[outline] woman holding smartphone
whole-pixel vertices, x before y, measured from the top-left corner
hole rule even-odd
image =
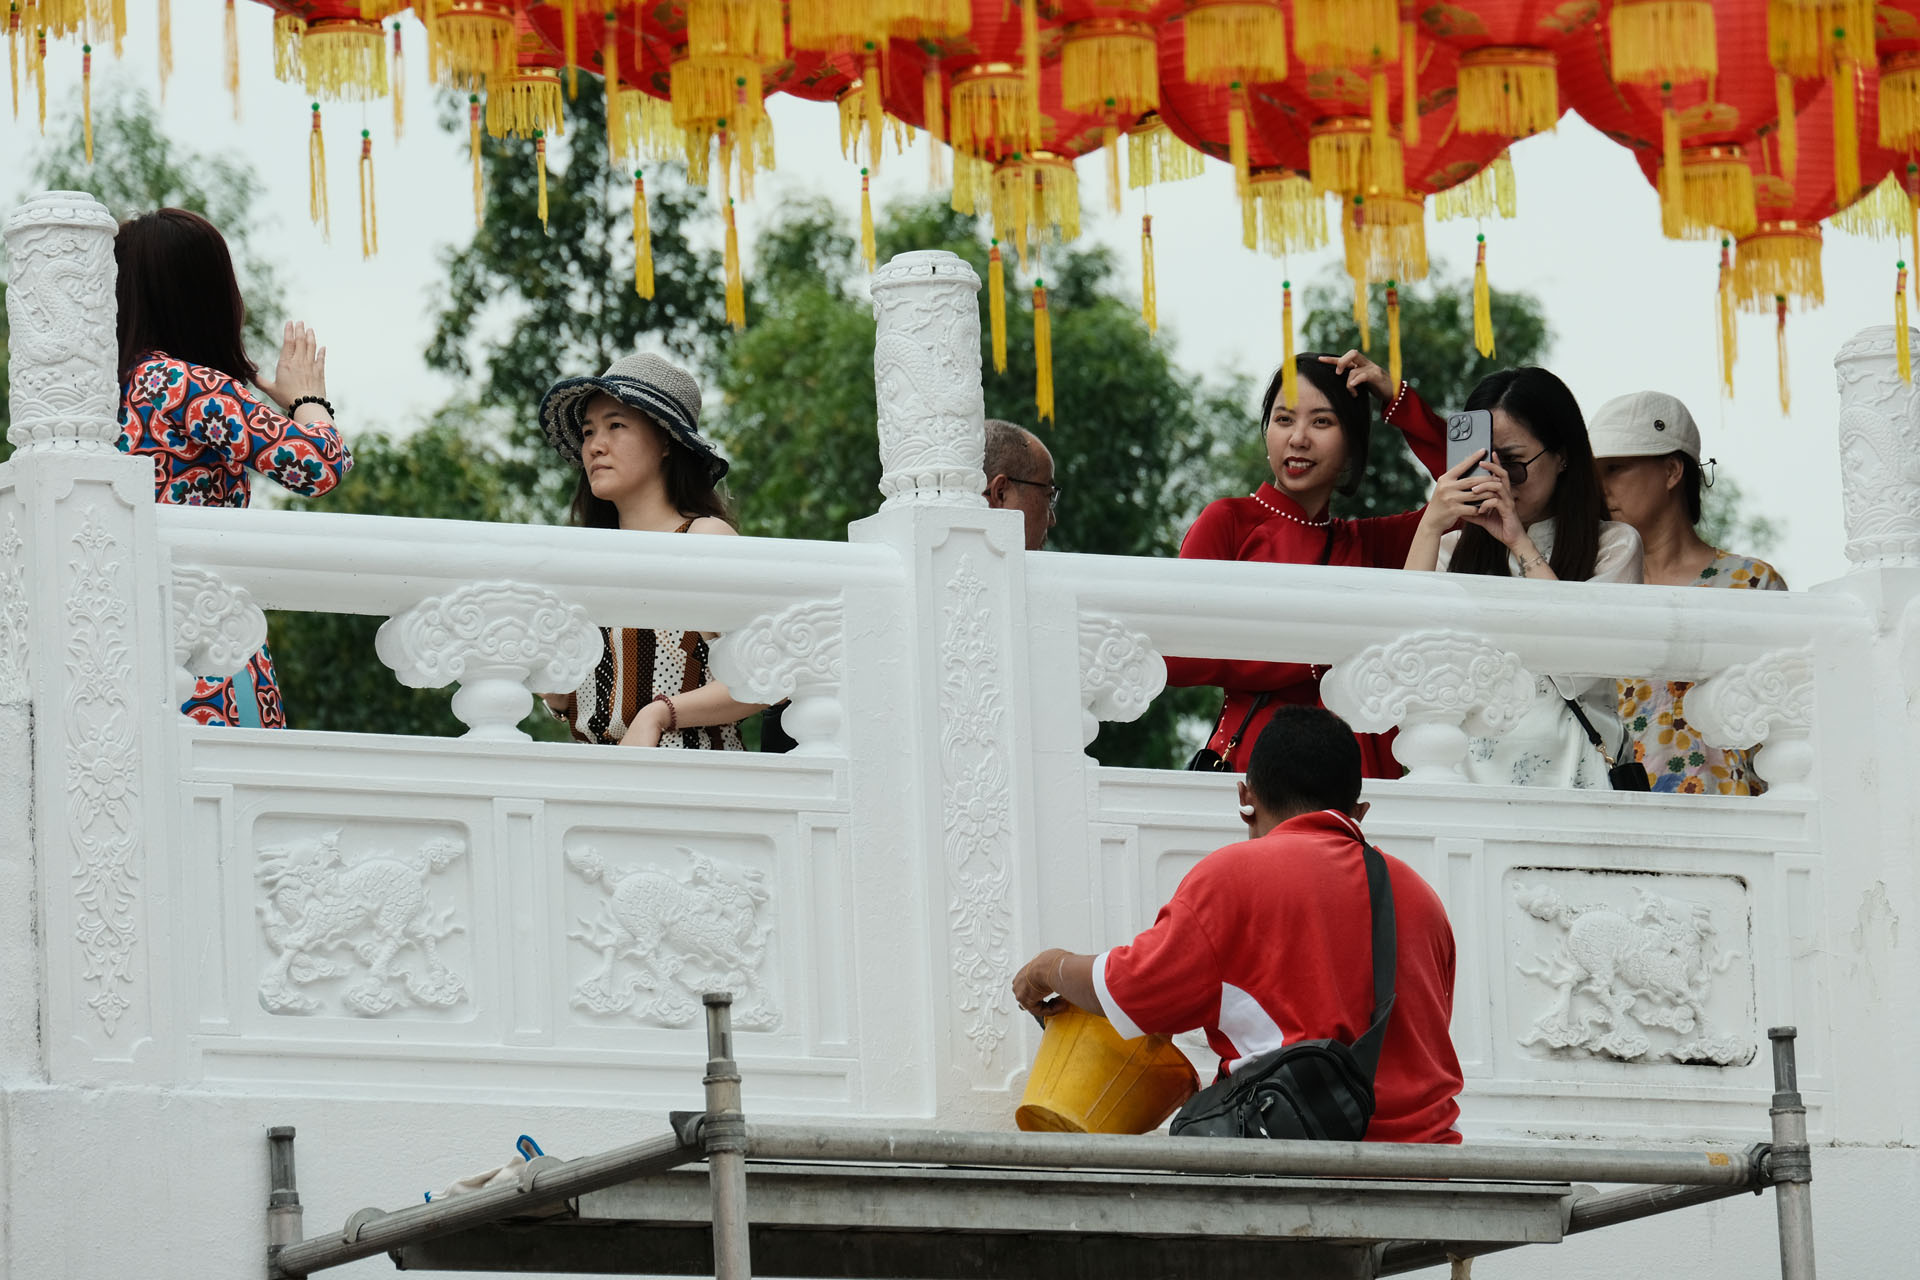
[[[1642,579],[1641,538],[1630,525],[1609,520],[1583,415],[1573,394],[1558,377],[1543,369],[1523,366],[1489,375],[1469,395],[1466,408],[1491,413],[1492,454],[1475,453],[1441,475],[1404,561],[1407,569],[1548,580],[1640,583]],[[1515,728],[1497,739],[1473,739],[1464,768],[1472,780],[1513,785],[1607,788],[1609,762],[1594,745],[1580,719],[1591,724],[1607,754],[1617,758],[1623,736],[1610,678],[1585,681],[1546,675],[1538,679],[1534,705]],[[1403,389],[1388,413],[1413,425],[1438,426],[1439,419],[1412,391]]]
[[[1362,519],[1337,519],[1329,511],[1334,493],[1356,494],[1366,470],[1372,417],[1367,391],[1384,400],[1392,393],[1386,372],[1356,350],[1341,355],[1305,354],[1296,357],[1297,404],[1284,402],[1282,370],[1274,372],[1263,398],[1261,422],[1272,479],[1249,496],[1215,500],[1204,509],[1182,541],[1181,558],[1396,568],[1404,562],[1423,512]],[[1176,686],[1214,685],[1223,689],[1223,707],[1205,749],[1191,767],[1240,772],[1265,725],[1281,704],[1318,706],[1322,665],[1190,658],[1167,658],[1168,684]],[[1445,468],[1444,428],[1436,419],[1403,427],[1415,455],[1436,476]],[[1397,778],[1404,772],[1391,754],[1390,735],[1359,735],[1365,776]]]

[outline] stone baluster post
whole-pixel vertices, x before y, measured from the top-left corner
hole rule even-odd
[[[7,1071],[21,1070],[28,1056],[56,1082],[141,1080],[165,1057],[165,911],[174,721],[173,650],[167,624],[166,564],[154,531],[152,462],[119,454],[114,217],[85,192],[51,192],[32,197],[7,216],[12,458],[0,471],[0,734],[7,756],[0,775],[31,779],[31,840],[23,846],[17,818],[6,819],[0,934],[5,940],[4,1048]],[[39,1045],[19,1039],[36,1022]]]
[[[1393,753],[1408,770],[1407,781],[1459,781],[1471,737],[1496,735],[1516,725],[1533,701],[1535,678],[1521,666],[1518,658],[1471,634],[1434,630],[1412,633],[1369,648],[1328,670],[1321,687],[1324,703],[1361,732],[1383,733],[1398,727]]]

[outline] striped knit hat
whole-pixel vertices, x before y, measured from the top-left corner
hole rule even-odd
[[[639,411],[706,464],[711,482],[717,485],[727,472],[729,464],[698,431],[702,399],[699,384],[689,373],[654,354],[634,354],[615,361],[602,376],[563,379],[548,390],[540,405],[540,421],[548,442],[569,462],[580,461],[584,409],[595,394],[605,394]]]

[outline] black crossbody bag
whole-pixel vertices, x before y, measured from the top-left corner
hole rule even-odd
[[[1256,1057],[1231,1075],[1196,1093],[1175,1115],[1169,1128],[1173,1136],[1265,1138],[1358,1141],[1364,1139],[1375,1109],[1374,1082],[1387,1023],[1394,1003],[1397,962],[1395,911],[1388,869],[1383,854],[1362,840],[1371,914],[1374,1007],[1371,1026],[1350,1045],[1331,1038],[1298,1042]]]
[[[1209,747],[1203,747],[1192,757],[1187,767],[1189,771],[1231,772],[1230,761],[1253,719],[1272,697],[1270,692],[1257,695],[1238,728],[1225,745],[1224,753],[1215,752]]]
[[[1607,767],[1607,775],[1612,789],[1616,791],[1651,792],[1650,778],[1644,766],[1634,760],[1629,759],[1616,762],[1606,749],[1602,739],[1577,700],[1572,698],[1562,698]]]

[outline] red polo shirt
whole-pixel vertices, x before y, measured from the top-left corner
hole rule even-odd
[[[1369,1027],[1373,1003],[1370,909],[1358,827],[1348,816],[1328,810],[1294,817],[1263,837],[1217,849],[1190,871],[1146,933],[1097,957],[1092,974],[1102,1006],[1123,1037],[1203,1029],[1226,1074],[1255,1056],[1297,1041],[1330,1038],[1350,1043]],[[1462,1077],[1449,1031],[1455,971],[1455,943],[1443,906],[1432,889],[1411,867],[1387,855],[1397,922],[1396,1002],[1389,1019],[1375,1083],[1376,1111],[1366,1136],[1369,1141],[1454,1143]]]

